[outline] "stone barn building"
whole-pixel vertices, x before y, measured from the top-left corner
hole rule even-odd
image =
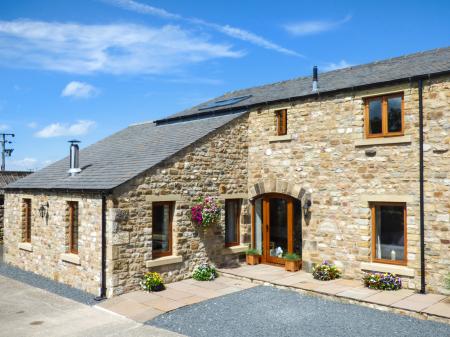
[[[304,270],[310,271],[315,264],[327,259],[339,266],[346,277],[360,278],[363,271],[393,272],[401,276],[407,288],[444,292],[444,279],[450,267],[450,48],[443,48],[319,74],[232,92],[161,120],[133,125],[81,150],[78,165],[69,174],[69,157],[8,186],[6,195],[5,234],[5,259],[8,263],[95,294],[111,296],[137,289],[143,273],[152,270],[161,272],[167,283],[189,277],[193,268],[203,262],[225,265],[235,264],[249,245],[261,251],[263,263],[283,265],[285,252],[301,253]],[[205,231],[191,221],[190,212],[197,196],[218,198],[224,205],[220,222]]]

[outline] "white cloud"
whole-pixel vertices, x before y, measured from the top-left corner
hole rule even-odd
[[[83,135],[87,133],[93,129],[96,125],[95,121],[84,120],[80,120],[75,123],[70,125],[69,124],[55,123],[49,125],[45,127],[39,131],[35,133],[35,136],[41,138],[47,138],[63,136],[78,136]]]
[[[322,67],[323,70],[326,71],[330,71],[345,68],[350,67],[353,65],[344,60],[339,61],[341,62],[335,63],[330,63]]]
[[[211,43],[206,36],[192,33],[176,26],[168,25],[159,28],[130,24],[87,25],[72,23],[64,23],[22,20],[14,21],[0,21],[0,63],[6,66],[17,66],[44,69],[71,73],[84,74],[99,72],[117,74],[133,73],[158,74],[177,71],[180,67],[217,58],[235,58],[242,57],[244,52],[233,50],[230,45],[224,44]]]
[[[5,131],[9,129],[9,125],[5,124],[0,124],[0,131]]]
[[[307,21],[288,24],[284,26],[285,30],[291,34],[295,36],[301,36],[314,34],[335,29],[341,25],[351,20],[352,16],[348,14],[344,19],[337,21],[325,21],[321,20],[317,21]]]
[[[87,98],[92,97],[98,94],[99,90],[93,86],[87,83],[75,81],[72,81],[66,85],[61,94],[61,96],[66,97],[83,98]]]
[[[33,129],[37,128],[38,124],[35,122],[31,122],[27,124],[27,127]]]
[[[171,13],[163,9],[144,4],[131,0],[105,0],[103,1],[117,6],[124,9],[140,13],[159,17],[164,19],[181,20],[193,24],[210,28],[233,38],[248,42],[261,47],[282,53],[295,56],[302,56],[302,55],[292,50],[285,48],[274,43],[261,36],[255,34],[249,31],[240,28],[208,22],[201,19],[184,17],[178,14]]]
[[[27,158],[19,159],[12,159],[7,161],[6,164],[8,168],[8,169],[15,170],[33,170],[39,167],[37,158],[25,157]]]

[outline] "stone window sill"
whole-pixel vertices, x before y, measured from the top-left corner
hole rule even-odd
[[[66,254],[61,254],[61,260],[65,262],[67,262],[76,265],[80,265],[80,259],[78,255],[77,254],[65,253]]]
[[[28,242],[21,242],[18,244],[18,248],[21,250],[25,251],[32,252],[33,250],[32,244]]]
[[[248,246],[246,245],[238,245],[234,246],[226,247],[223,249],[223,253],[224,255],[235,254],[243,253],[248,250]]]
[[[405,144],[409,144],[412,142],[412,138],[409,134],[405,136],[388,137],[382,138],[370,138],[366,139],[358,140],[355,141],[355,147],[360,147],[378,145],[386,145]]]
[[[172,255],[170,256],[166,256],[154,259],[146,262],[146,267],[149,268],[159,266],[174,264],[182,262],[183,260],[182,256],[176,256]]]
[[[363,262],[360,267],[361,269],[362,270],[378,272],[386,273],[386,272],[402,276],[414,277],[414,269],[403,266],[394,265],[378,263],[371,263]]]
[[[292,140],[292,135],[283,135],[279,136],[273,136],[269,137],[269,143],[278,142],[288,142]]]

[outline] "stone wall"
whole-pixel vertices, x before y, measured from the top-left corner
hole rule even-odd
[[[361,277],[361,263],[371,261],[371,217],[368,201],[372,196],[407,198],[408,250],[408,267],[414,274],[405,284],[411,288],[420,288],[419,197],[418,91],[416,82],[362,91],[349,92],[274,105],[251,111],[249,119],[249,192],[254,195],[261,186],[265,186],[264,192],[275,192],[284,185],[292,195],[303,189],[312,195],[311,220],[303,224],[303,258],[307,269],[325,259],[334,261],[348,277]],[[425,82],[424,95],[425,128],[426,224],[426,249],[428,290],[443,291],[443,277],[450,269],[449,221],[450,179],[449,135],[450,105],[449,77]],[[404,143],[362,146],[364,138],[364,96],[404,91],[405,129]],[[275,110],[288,108],[288,137],[275,138]]]
[[[224,202],[224,195],[247,195],[247,159],[248,155],[247,138],[247,115],[235,120],[177,154],[151,170],[116,189],[108,207],[108,241],[112,243],[108,252],[108,263],[109,295],[127,292],[138,288],[143,273],[150,270],[161,272],[166,282],[189,278],[194,267],[204,262],[209,262],[220,265],[236,261],[237,254],[224,254],[224,211],[219,225],[206,231],[201,230],[190,221],[190,209],[196,196],[215,196]],[[146,263],[152,260],[152,201],[175,200],[173,224],[173,256],[183,257],[181,262],[162,266],[147,268]],[[242,209],[241,242],[249,239],[250,219],[247,204]]]
[[[4,244],[5,262],[26,270],[89,292],[95,295],[99,295],[101,268],[101,195],[59,194],[50,192],[46,195],[39,193],[16,193],[8,192],[5,197],[5,235]],[[79,201],[79,228],[78,255],[67,254],[67,226],[68,201]],[[32,200],[31,244],[23,243],[22,237],[23,233],[22,226],[22,201],[24,197]],[[39,207],[48,202],[48,217],[40,218]]]
[[[4,230],[4,195],[2,194],[0,194],[0,244],[4,243],[3,242]]]

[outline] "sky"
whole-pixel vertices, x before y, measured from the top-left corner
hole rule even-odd
[[[79,139],[81,149],[133,123],[155,120],[183,110],[229,91],[310,75],[315,64],[321,72],[450,45],[450,1],[376,1],[348,1],[198,0],[194,1],[114,0],[1,0],[0,5],[0,132],[16,133],[12,144],[7,144],[15,150],[6,163],[7,170],[36,170],[66,156],[69,150],[68,139]]]

